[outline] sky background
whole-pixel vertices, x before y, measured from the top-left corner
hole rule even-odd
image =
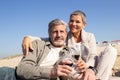
[[[68,24],[70,12],[71,13],[76,10],[81,10],[86,13],[87,17],[87,25],[85,29],[86,31],[91,32],[95,34],[96,40],[98,42],[106,41],[119,40],[120,38],[120,0],[0,0],[0,58],[1,58],[22,53],[21,43],[24,36],[29,35],[41,37],[48,37],[48,33],[47,31],[48,27],[48,23],[52,20],[56,18],[59,18],[67,22]]]

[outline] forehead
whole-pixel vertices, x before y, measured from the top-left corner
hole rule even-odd
[[[80,20],[82,20],[82,16],[80,15],[73,15],[69,18],[71,19]]]
[[[66,31],[66,26],[64,25],[55,25],[57,26],[53,26],[51,29],[51,31],[60,31],[58,30]]]

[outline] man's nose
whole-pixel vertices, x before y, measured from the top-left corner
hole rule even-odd
[[[60,36],[61,34],[58,30],[57,36]]]

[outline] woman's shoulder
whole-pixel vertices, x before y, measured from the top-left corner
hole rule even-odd
[[[95,35],[93,33],[85,31],[84,29],[82,32],[82,40],[86,42],[87,41],[92,41],[90,40],[94,41],[95,39]]]
[[[94,36],[95,36],[94,33],[83,30],[83,34],[86,36],[91,36],[89,37]]]

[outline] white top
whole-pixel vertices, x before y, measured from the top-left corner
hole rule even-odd
[[[51,50],[48,54],[46,58],[44,59],[40,65],[41,66],[46,66],[53,67],[51,66],[55,64],[55,63],[59,58],[59,53],[62,48],[58,48],[57,46],[57,48],[52,46]]]
[[[76,42],[74,47],[72,47],[76,50],[74,51],[77,51],[77,55],[78,53],[81,57],[81,42],[77,43]]]
[[[81,51],[81,42],[77,43],[75,43],[74,49],[78,51]]]

